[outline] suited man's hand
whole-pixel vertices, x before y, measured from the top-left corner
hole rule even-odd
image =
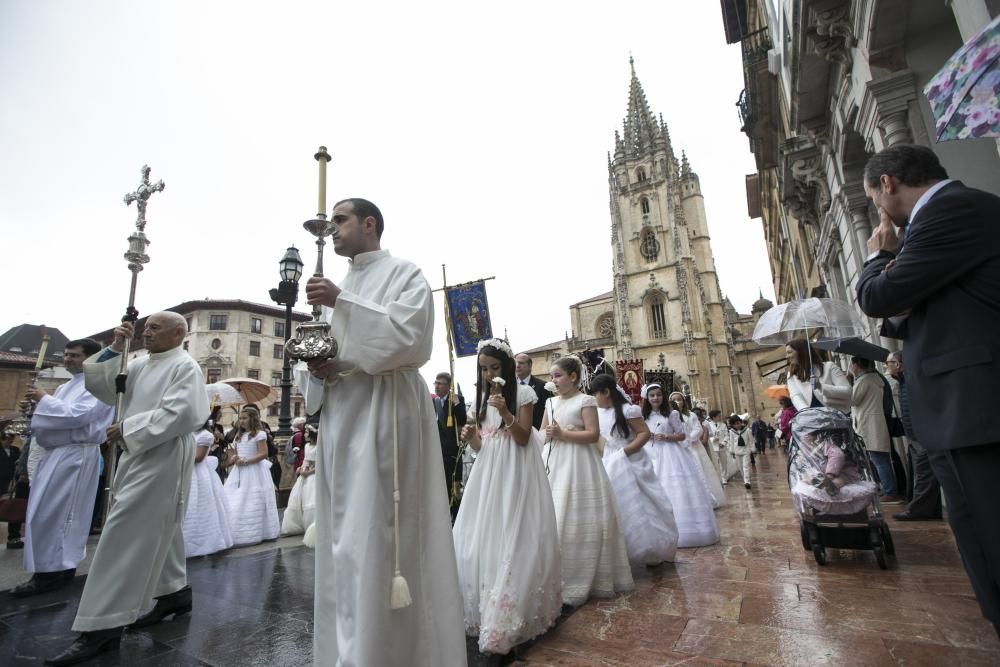
[[[874,231],[867,243],[869,252],[878,252],[884,250],[894,254],[898,253],[901,243],[897,231],[885,209],[879,207],[880,220],[880,224]]]

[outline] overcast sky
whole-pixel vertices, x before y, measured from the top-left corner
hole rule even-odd
[[[139,279],[137,306],[142,315],[195,298],[235,298],[266,303],[286,245],[297,244],[309,268],[316,252],[301,224],[316,210],[316,146],[327,145],[334,159],[329,171],[330,200],[357,195],[376,201],[387,219],[383,247],[420,265],[433,287],[440,287],[443,262],[453,284],[491,275],[488,292],[495,332],[508,331],[513,347],[523,350],[561,338],[570,327],[568,305],[611,289],[607,156],[626,110],[630,52],[652,109],[667,121],[678,158],[683,148],[700,177],[721,285],[739,311],[748,312],[760,289],[774,299],[760,220],[748,219],[743,176],[756,170],[734,106],[743,84],[739,46],[726,46],[718,2],[657,2],[594,5],[567,2],[449,3],[56,2],[3,0],[0,4],[0,216],[4,237],[2,330],[24,322],[56,326],[72,338],[114,326],[127,304],[129,274],[122,256],[135,221],[135,206],[126,208],[121,197],[136,187],[145,162],[168,187],[148,204],[149,263]],[[448,366],[439,298],[437,344],[426,377]],[[336,281],[346,270],[346,260],[329,253],[326,274]],[[474,380],[471,358],[459,364],[458,380],[468,389]]]

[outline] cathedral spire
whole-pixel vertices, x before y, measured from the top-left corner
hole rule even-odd
[[[634,59],[630,56],[629,60],[631,75],[627,113],[624,122],[624,145],[626,156],[633,157],[644,154],[652,150],[657,140],[664,140],[664,135],[662,127],[650,109],[641,84],[635,72]]]

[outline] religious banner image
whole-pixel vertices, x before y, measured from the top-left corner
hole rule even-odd
[[[493,336],[492,332],[485,286],[482,280],[446,289],[446,295],[451,322],[451,329],[457,358],[477,354],[477,345],[479,341]]]
[[[619,360],[615,362],[617,371],[618,383],[630,398],[634,405],[641,405],[641,390],[643,383],[644,376],[643,369],[643,360]]]

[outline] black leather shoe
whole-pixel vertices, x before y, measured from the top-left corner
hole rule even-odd
[[[15,539],[13,540],[8,540],[6,543],[6,547],[8,550],[23,549],[24,547],[23,541],[20,539]]]
[[[29,581],[17,586],[9,592],[9,595],[16,598],[22,598],[42,594],[62,588],[72,582],[72,578],[64,579],[62,571],[55,573],[35,573]]]
[[[935,521],[942,520],[942,517],[928,517],[911,514],[909,511],[903,511],[893,515],[893,518],[898,521]]]
[[[60,573],[63,580],[67,583],[72,582],[76,575],[76,567],[71,569],[65,570]]]
[[[45,661],[44,665],[59,667],[77,664],[91,659],[101,654],[119,649],[122,632],[122,627],[82,633],[67,650],[58,656]]]
[[[192,594],[190,586],[186,586],[180,590],[174,593],[156,598],[156,604],[151,611],[141,616],[128,627],[132,628],[141,628],[162,622],[166,617],[190,612],[192,608]]]

